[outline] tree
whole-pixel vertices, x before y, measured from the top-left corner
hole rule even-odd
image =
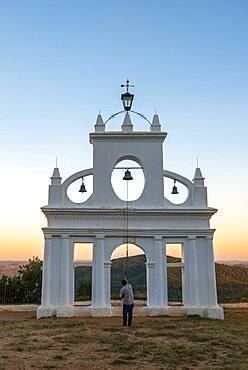
[[[80,300],[91,299],[91,278],[81,278],[78,283],[78,286],[76,290],[76,300]]]
[[[23,303],[40,303],[41,299],[42,274],[42,261],[38,257],[34,257],[28,260],[28,263],[20,267],[18,272],[16,278],[17,279],[16,284],[18,287],[18,296],[22,295]],[[17,283],[19,279],[19,284]]]

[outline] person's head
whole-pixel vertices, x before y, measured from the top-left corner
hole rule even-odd
[[[123,279],[122,281],[122,285],[125,286],[127,283],[127,281]]]

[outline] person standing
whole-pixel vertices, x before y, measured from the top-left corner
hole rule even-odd
[[[128,283],[127,280],[122,280],[122,287],[120,290],[120,298],[122,299],[123,305],[123,326],[131,326],[132,324],[132,319],[134,304],[133,292],[131,284]]]

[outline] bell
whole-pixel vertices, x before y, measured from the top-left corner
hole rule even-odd
[[[125,174],[123,178],[123,180],[128,180],[126,181],[133,180],[133,178],[130,171],[129,170],[128,168],[125,172]]]
[[[83,193],[88,191],[86,189],[85,187],[84,180],[82,177],[82,182],[79,192]]]
[[[179,194],[177,187],[175,184],[176,184],[176,180],[174,180],[174,185],[172,191],[171,195],[172,194]]]

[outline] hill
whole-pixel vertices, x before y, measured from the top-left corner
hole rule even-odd
[[[13,276],[16,274],[19,269],[20,266],[24,265],[27,261],[23,261],[7,260],[0,260],[0,275]]]
[[[218,298],[219,302],[237,302],[248,301],[248,268],[246,267],[233,265],[228,265],[216,263],[216,277]],[[144,255],[139,255],[135,256],[129,257],[128,266],[128,280],[132,283],[136,298],[145,299],[146,297],[146,259]],[[91,275],[91,267],[77,267],[75,274],[75,281],[76,295],[80,301],[85,294],[90,299]],[[168,268],[168,293],[170,301],[182,301],[182,281],[180,268]],[[120,283],[124,276],[125,264],[125,258],[120,258],[112,260],[111,284],[111,294],[112,298],[118,298],[119,296]],[[79,283],[82,278],[87,282],[89,288],[83,291],[84,295],[80,294]],[[167,258],[169,263],[181,262],[179,258],[172,257],[168,256]]]
[[[216,263],[216,272],[217,290],[219,302],[244,302],[248,301],[248,268],[244,266]],[[146,259],[144,255],[138,255],[129,257],[128,264],[128,278],[133,286],[136,298],[146,299]],[[91,267],[84,267],[78,266],[75,270],[75,287],[77,300],[89,299],[91,292]],[[168,268],[168,292],[170,301],[182,301],[182,281],[180,268]],[[125,258],[119,258],[112,261],[111,278],[111,294],[112,298],[118,298],[121,281],[124,277],[125,263]],[[0,261],[0,275],[14,276],[18,271],[20,266],[26,263],[26,261]],[[168,262],[178,262],[181,260],[174,257],[168,257]]]

